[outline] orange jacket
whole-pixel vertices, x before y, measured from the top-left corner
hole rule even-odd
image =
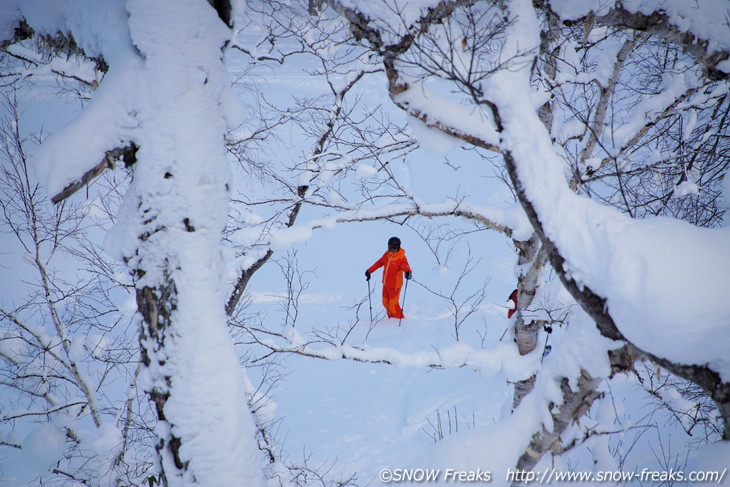
[[[403,286],[403,272],[412,271],[405,255],[405,251],[401,248],[397,252],[393,253],[386,251],[381,258],[372,265],[368,270],[371,273],[383,266],[384,268],[382,281],[384,286],[399,289]]]

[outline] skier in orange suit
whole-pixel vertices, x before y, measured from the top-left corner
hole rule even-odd
[[[369,268],[365,272],[366,279],[369,280],[372,273],[381,267],[384,267],[383,276],[383,280],[382,301],[389,318],[403,319],[404,315],[399,303],[400,292],[403,284],[403,277],[405,273],[405,279],[411,279],[412,272],[406,257],[404,249],[400,247],[401,241],[398,237],[393,237],[388,240],[388,250]]]

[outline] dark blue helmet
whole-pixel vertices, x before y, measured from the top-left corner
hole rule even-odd
[[[401,245],[401,240],[397,237],[391,237],[388,241],[388,249],[391,250],[399,250]]]

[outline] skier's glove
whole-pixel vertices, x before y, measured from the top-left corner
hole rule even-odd
[[[405,274],[405,278],[409,280],[412,278],[412,272],[410,271],[406,271]]]
[[[367,269],[365,272],[366,280],[369,281],[371,276],[371,274]]]

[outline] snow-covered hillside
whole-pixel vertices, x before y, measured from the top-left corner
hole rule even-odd
[[[690,9],[680,0],[530,2],[342,1],[316,2],[165,0],[1,0],[0,9],[2,112],[0,275],[0,485],[172,485],[363,486],[393,483],[571,483],[679,485],[701,481],[730,485],[730,226],[728,54],[730,8],[721,0],[708,1]],[[387,319],[381,302],[381,269],[367,282],[364,272],[383,254],[390,237],[398,236],[414,274],[399,294],[406,319]]]

